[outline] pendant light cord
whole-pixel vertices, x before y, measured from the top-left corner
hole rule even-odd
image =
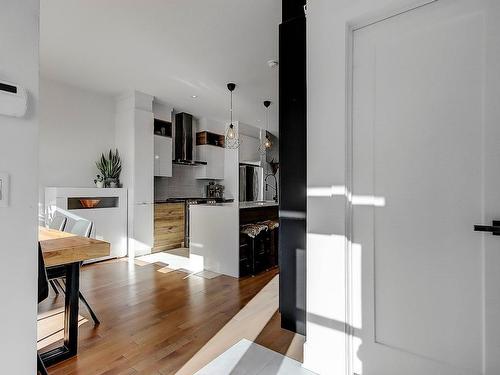
[[[269,107],[267,107],[266,110],[266,135],[265,135],[267,138],[267,134],[269,122]]]

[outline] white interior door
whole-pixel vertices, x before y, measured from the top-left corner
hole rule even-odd
[[[500,374],[500,237],[473,231],[473,225],[500,218],[500,112],[500,2],[484,0],[440,0],[354,31],[353,39],[352,204],[352,299],[351,322],[353,329],[352,372],[357,374],[414,375]]]

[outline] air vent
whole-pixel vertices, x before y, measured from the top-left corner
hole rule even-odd
[[[0,82],[0,91],[8,92],[10,93],[17,94],[17,87],[12,85]]]

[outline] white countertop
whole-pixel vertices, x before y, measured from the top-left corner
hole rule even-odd
[[[239,202],[239,208],[241,209],[250,208],[269,207],[277,206],[280,204],[274,201],[261,201],[253,202],[255,201],[250,201],[248,202]]]
[[[191,209],[195,209],[198,207],[236,207],[237,204],[234,202],[227,202],[223,203],[206,203],[191,205],[188,207]]]

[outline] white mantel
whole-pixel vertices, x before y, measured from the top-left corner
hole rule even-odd
[[[65,187],[47,187],[45,190],[45,218],[50,217],[53,212],[57,210],[62,210],[69,220],[83,218],[92,221],[93,227],[91,237],[111,243],[111,249],[110,258],[127,256],[127,190],[122,188],[87,188]],[[68,199],[73,198],[116,198],[116,207],[88,209],[72,209],[68,205]]]

